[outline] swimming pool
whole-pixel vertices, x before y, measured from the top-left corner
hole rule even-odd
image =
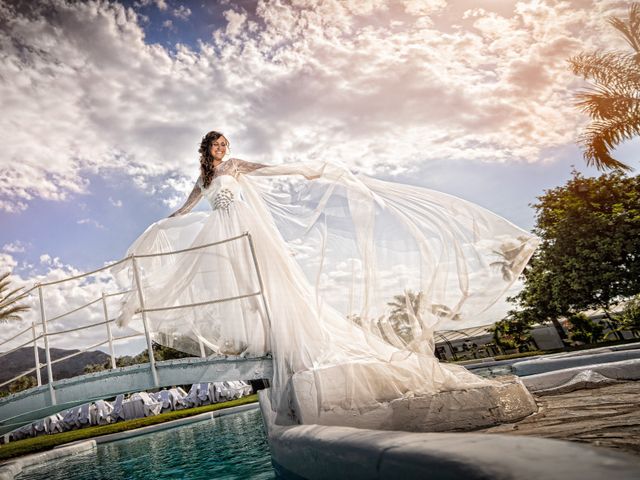
[[[513,371],[510,364],[497,364],[499,365],[487,366],[477,366],[473,368],[470,368],[470,371],[479,376],[489,378],[494,378],[498,376],[507,375],[513,375]]]
[[[16,477],[17,480],[79,480],[108,479],[112,480],[129,479],[143,480],[172,479],[272,479],[276,477],[271,465],[271,458],[259,410],[252,410],[114,442],[98,445],[97,450],[76,455],[33,467]]]

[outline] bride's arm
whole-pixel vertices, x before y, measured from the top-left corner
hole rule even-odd
[[[183,215],[191,211],[195,205],[199,202],[203,195],[200,185],[199,181],[197,181],[188,197],[183,206],[170,215],[168,217],[173,217]]]
[[[233,158],[229,160],[230,165],[232,165],[235,170],[236,174],[244,174],[249,173],[261,168],[268,167],[269,165],[242,160],[238,158]]]
[[[318,179],[321,175],[317,172],[313,171],[308,167],[298,168],[288,168],[284,165],[280,165],[276,166],[250,162],[240,159],[234,158],[229,161],[234,163],[233,164],[238,174],[244,174],[265,168],[264,175],[300,175],[309,180]],[[262,172],[257,174],[260,175],[264,173]]]

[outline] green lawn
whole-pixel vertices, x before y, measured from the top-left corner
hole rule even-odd
[[[119,422],[112,424],[84,428],[50,435],[44,434],[34,438],[30,438],[13,442],[0,446],[0,461],[19,456],[50,449],[60,445],[103,435],[126,431],[174,420],[212,411],[256,402],[258,399],[256,394],[234,400],[198,407],[164,413],[154,416]]]

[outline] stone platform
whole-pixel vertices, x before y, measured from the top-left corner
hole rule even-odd
[[[536,397],[539,409],[537,413],[516,423],[500,425],[478,431],[483,433],[532,436],[566,440],[615,449],[640,456],[640,382],[634,381],[603,386],[599,388],[577,390],[572,392]]]
[[[337,406],[329,410],[319,410],[312,374],[303,373],[293,376],[292,387],[292,408],[295,413],[294,423],[350,427],[377,430],[393,430],[409,432],[438,432],[467,431],[522,419],[537,411],[537,406],[533,397],[519,379],[513,376],[503,377],[482,387],[441,392],[437,394],[396,399],[359,411],[343,409]],[[278,419],[276,423],[287,424]]]

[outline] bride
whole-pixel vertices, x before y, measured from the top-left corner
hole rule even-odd
[[[337,409],[364,412],[396,398],[467,388],[487,383],[462,367],[439,363],[434,354],[435,329],[464,328],[488,323],[478,316],[503,296],[522,271],[538,243],[536,238],[487,210],[452,196],[418,187],[388,182],[354,174],[336,163],[324,162],[267,166],[233,158],[225,161],[230,143],[220,132],[207,132],[200,145],[200,174],[185,204],[169,217],[150,226],[132,245],[127,253],[136,255],[148,324],[156,342],[198,355],[273,356],[272,405],[281,412],[290,408],[292,389],[307,388],[316,399],[319,413]],[[133,292],[124,299],[119,323],[126,325],[141,306]],[[120,283],[130,286],[134,275],[125,263],[113,270]],[[203,197],[211,204],[211,212],[189,212]]]

